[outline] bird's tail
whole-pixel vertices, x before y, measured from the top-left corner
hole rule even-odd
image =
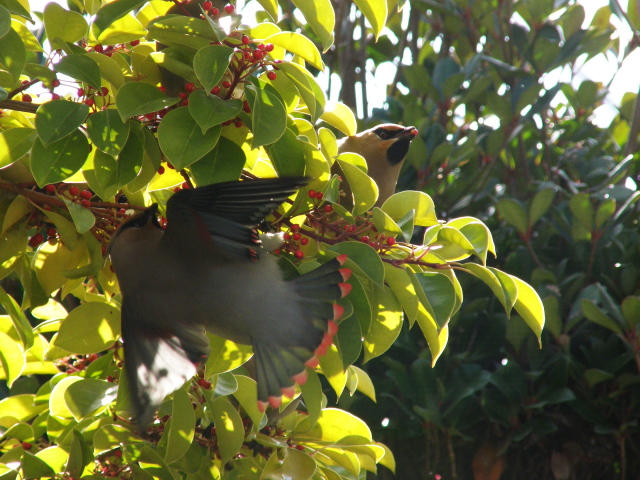
[[[298,344],[286,345],[263,342],[258,338],[253,341],[258,389],[258,404],[261,411],[266,408],[267,403],[275,408],[280,405],[282,394],[292,398],[295,390],[295,383],[302,384],[306,381],[306,367],[315,368],[318,364],[318,357],[323,356],[329,348],[338,329],[337,321],[345,310],[335,302],[349,294],[352,285],[345,283],[351,275],[351,270],[342,267],[348,256],[340,255],[318,268],[291,281],[302,312],[301,322],[310,327]]]

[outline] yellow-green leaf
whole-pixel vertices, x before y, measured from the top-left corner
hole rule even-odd
[[[335,18],[335,13],[330,0],[292,0],[294,5],[302,12],[309,25],[318,36],[322,44],[324,53],[332,46],[334,40]],[[382,0],[385,4],[386,11],[386,0]]]
[[[83,354],[97,353],[106,349],[115,342],[120,334],[120,311],[114,306],[99,302],[88,302],[73,309],[62,323],[55,341],[55,345],[72,353]]]
[[[536,335],[541,347],[541,335],[545,320],[544,306],[539,296],[533,287],[513,275],[512,278],[516,284],[518,291],[517,298],[514,307],[518,313],[525,321],[529,327]]]
[[[388,11],[387,10],[387,0],[354,0],[359,9],[372,26],[376,40],[377,40],[386,23]]]
[[[88,25],[83,16],[76,12],[66,9],[54,2],[51,2],[46,5],[43,13],[45,30],[48,38],[51,41],[58,38],[68,43],[74,43],[84,37],[88,29]]]
[[[298,55],[319,70],[324,70],[324,64],[322,60],[321,55],[314,43],[302,34],[294,32],[280,32],[270,36],[263,41],[266,43],[270,43],[281,47],[294,54]]]
[[[357,132],[357,122],[354,114],[351,109],[342,103],[336,102],[329,102],[325,105],[325,109],[323,113],[320,117],[320,119],[335,127],[347,136],[354,136]]]
[[[409,190],[394,194],[385,201],[381,208],[386,213],[392,218],[397,221],[401,219],[413,209],[415,210],[415,224],[422,226],[430,226],[439,224],[435,211],[434,203],[430,196],[423,192],[417,191],[409,191]]]
[[[400,302],[389,286],[384,285],[383,289],[377,290],[375,298],[378,303],[377,313],[377,317],[373,319],[368,332],[364,332],[364,336],[365,362],[380,355],[388,350],[398,336],[402,328],[403,318],[402,307]]]

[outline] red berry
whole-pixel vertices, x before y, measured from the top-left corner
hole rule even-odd
[[[79,190],[77,186],[72,186],[69,188],[69,192],[71,196],[77,196],[79,192]]]
[[[158,169],[157,173],[160,175],[164,174],[165,170],[166,169],[162,166],[161,165]]]
[[[60,86],[60,81],[58,79],[54,79],[51,83],[52,87],[55,88],[59,86]]]
[[[316,196],[316,191],[312,190],[309,190],[308,195],[311,198],[315,198]]]
[[[211,1],[208,0],[204,2],[202,6],[205,11],[210,11],[213,6],[213,5]]]
[[[274,71],[269,71],[267,74],[268,79],[273,81],[274,80],[278,77]]]
[[[99,53],[103,52],[104,49],[102,45],[100,44],[96,44],[94,47],[94,51]]]
[[[44,187],[45,192],[49,194],[51,194],[55,193],[56,190],[55,185],[49,184]]]
[[[166,93],[166,87],[161,85],[161,86],[158,87],[158,88],[161,92]]]
[[[215,95],[219,95],[218,94],[220,91],[220,87],[218,86],[216,86],[211,89],[211,93]]]
[[[304,450],[304,446],[302,445],[298,445],[297,444],[296,449],[301,451]]]
[[[110,382],[114,382],[114,377],[110,375],[109,374],[106,378],[107,381]]]
[[[305,237],[300,240],[301,245],[307,245],[309,241],[309,239]]]
[[[270,52],[274,50],[274,45],[272,44],[266,44],[265,50],[268,52]]]
[[[282,254],[281,253],[281,250],[279,249],[277,249],[273,251],[273,254],[278,255]]]
[[[87,105],[91,107],[92,106],[96,103],[95,102],[93,99],[87,99],[83,102]]]
[[[172,169],[176,169],[175,168],[171,163],[167,162],[167,164],[168,168]]]
[[[195,84],[190,82],[185,85],[185,90],[188,92],[192,92],[196,90],[197,88]]]
[[[242,40],[241,40],[244,45],[248,45],[250,43],[250,39],[247,35],[243,35]]]
[[[231,85],[232,84],[228,81],[224,81],[223,83],[223,87],[225,88],[229,88]]]
[[[302,259],[304,257],[304,253],[300,250],[297,250],[294,255],[297,259]]]
[[[292,236],[288,233],[286,233],[283,235],[283,239],[285,240],[289,240],[291,237]]]
[[[133,48],[134,47],[140,44],[140,40],[139,39],[137,40],[131,41],[130,44]]]
[[[26,441],[21,443],[22,448],[26,450],[30,450],[32,448],[32,444]]]
[[[293,234],[293,238],[296,242],[297,241],[301,239],[301,234],[296,232],[296,233]]]
[[[333,206],[329,204],[324,206],[324,210],[326,213],[330,213],[333,212]]]
[[[204,379],[205,378],[200,378],[198,381],[198,385],[205,389],[210,389],[211,387],[211,382]]]
[[[103,87],[102,86],[101,91],[102,96],[104,96],[108,95],[109,91],[107,87]]]
[[[186,99],[182,101],[181,105],[183,106],[187,106],[189,104],[189,100],[187,99]]]
[[[179,92],[178,94],[179,98],[183,100],[187,98],[187,93],[185,92]]]
[[[91,203],[90,201],[86,199],[82,199],[81,201],[81,205],[85,208],[90,208]]]
[[[122,452],[119,450],[117,450],[114,452],[114,456],[120,458],[122,457]]]
[[[213,7],[211,10],[212,15],[217,16],[219,14],[219,10],[217,8]]]
[[[244,100],[243,105],[243,111],[247,113],[251,113],[251,109],[249,104],[247,100]]]
[[[247,50],[246,49],[243,53],[243,59],[246,60],[250,60],[252,58],[252,54],[251,51]]]
[[[44,237],[41,233],[37,233],[33,236],[32,236],[28,243],[33,248],[35,248],[44,242]]]
[[[323,193],[321,192],[317,192],[316,195],[316,199],[321,200],[323,197]]]
[[[224,8],[224,9],[227,14],[231,14],[235,11],[235,7],[233,5],[229,4],[227,4]]]
[[[365,235],[360,238],[360,241],[364,243],[369,243],[369,237]]]
[[[27,94],[23,94],[21,98],[23,102],[27,102],[30,103],[32,102],[32,98],[31,95]]]
[[[52,100],[56,100],[61,98],[59,94],[53,93],[52,96]]]
[[[92,192],[88,190],[84,190],[80,192],[80,196],[82,199],[86,199],[88,200],[92,198],[93,196]]]
[[[395,238],[391,237],[389,237],[386,239],[386,243],[388,246],[392,246],[396,243]]]
[[[291,231],[296,232],[300,229],[300,225],[297,224],[293,224],[290,229]]]
[[[126,212],[126,209],[124,208],[120,208],[118,211],[118,213],[123,214],[127,213]]]
[[[84,96],[85,94],[85,90],[83,88],[79,88],[77,91],[77,95],[80,97]]]
[[[57,233],[55,229],[53,228],[49,228],[47,231],[48,238],[49,237],[55,237]]]
[[[188,183],[186,182],[184,182],[181,187],[183,188],[181,189],[189,189],[190,187]]]
[[[235,127],[238,128],[242,127],[243,125],[243,121],[241,119],[237,118],[234,122]]]
[[[254,61],[259,61],[263,59],[264,55],[264,53],[260,50],[256,50],[255,52],[254,50],[253,57]]]
[[[266,49],[266,45],[261,43],[256,47],[260,50],[263,51]]]

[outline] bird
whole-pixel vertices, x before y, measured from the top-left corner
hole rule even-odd
[[[173,194],[166,204],[166,230],[157,219],[157,203],[133,216],[116,230],[107,248],[122,294],[121,317],[121,334],[124,346],[124,369],[138,426],[148,425],[165,397],[180,387],[194,375],[209,353],[208,332],[240,344],[253,346],[258,394],[258,406],[263,412],[269,404],[275,409],[281,404],[282,394],[293,397],[296,383],[303,384],[307,375],[305,367],[316,368],[319,357],[326,353],[338,328],[337,323],[345,309],[335,302],[349,293],[351,269],[341,267],[347,259],[343,254],[294,279],[286,281],[278,265],[278,257],[270,253],[284,243],[282,233],[257,234],[257,227],[265,222],[265,217],[299,189],[308,184],[309,178],[297,177],[231,181],[181,190]]]
[[[418,133],[417,129],[413,126],[405,127],[391,123],[382,124],[354,135],[344,137],[338,141],[338,154],[349,152],[360,154],[366,160],[368,167],[368,174],[376,183],[379,189],[379,196],[374,206],[380,207],[390,196],[394,194],[399,175],[411,143]],[[353,206],[352,190],[345,181],[341,186],[346,194],[339,203],[350,210]],[[332,168],[332,173],[342,176],[340,166],[335,162]]]

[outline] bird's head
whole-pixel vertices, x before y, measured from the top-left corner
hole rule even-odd
[[[144,240],[147,236],[149,231],[153,231],[157,229],[163,230],[157,218],[158,204],[154,204],[143,211],[133,215],[122,224],[114,233],[106,250],[105,257],[113,253],[114,249],[120,249],[120,246],[128,244],[137,243]]]
[[[375,127],[352,136],[344,138],[339,145],[339,152],[356,152],[363,156],[369,163],[374,160],[385,161],[391,166],[399,165],[405,158],[409,149],[412,140],[417,136],[418,132],[416,128],[412,126],[406,127],[394,124],[382,124]]]

